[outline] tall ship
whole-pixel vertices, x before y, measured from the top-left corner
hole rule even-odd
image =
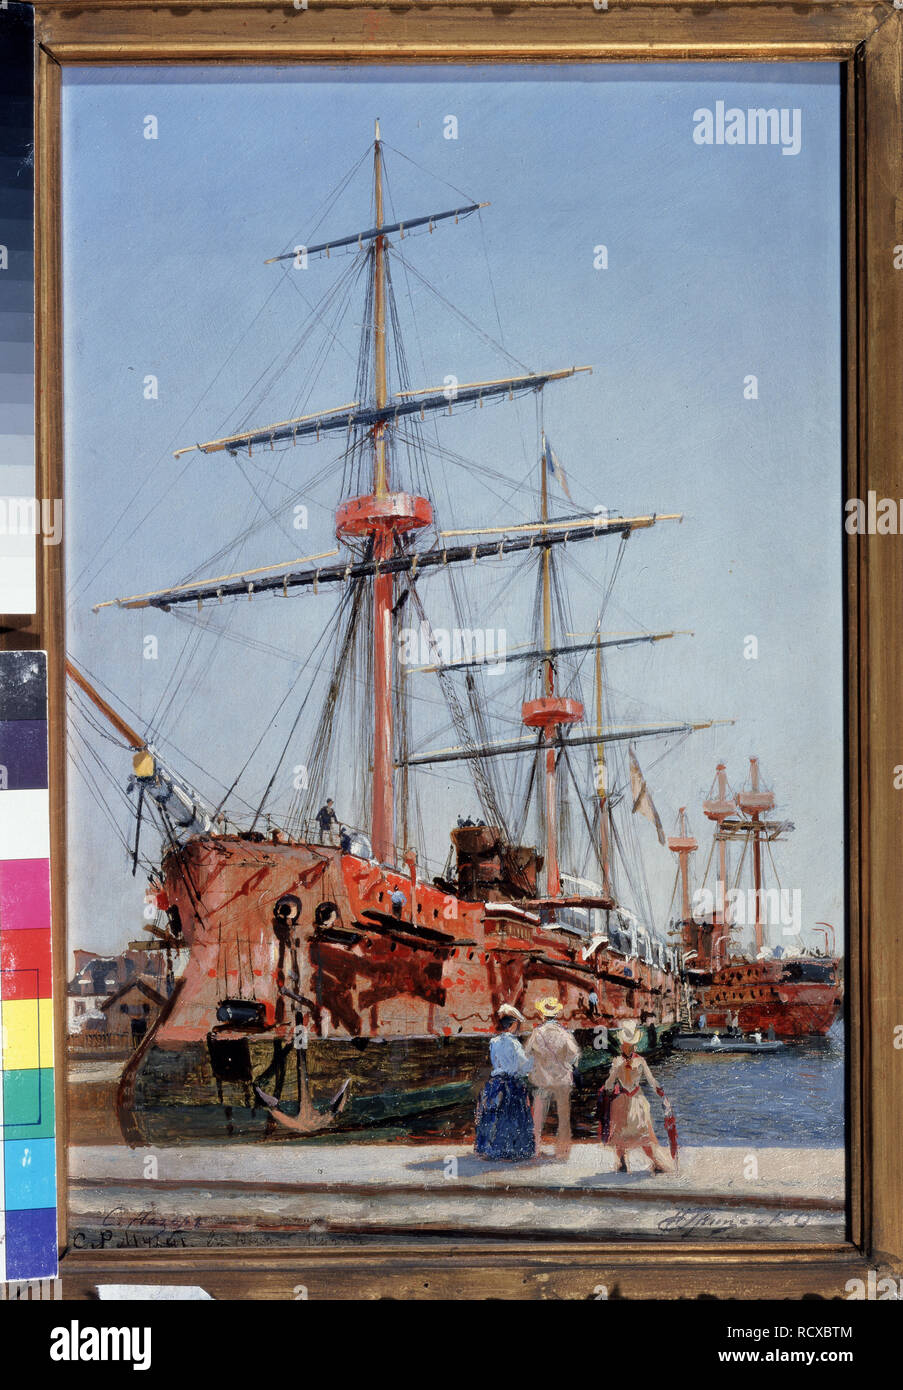
[[[728,788],[726,765],[718,764],[709,796],[703,804],[703,814],[716,826],[699,900],[691,903],[689,862],[699,845],[688,829],[685,807],[680,810],[677,834],[668,843],[678,860],[682,915],[671,936],[680,940],[685,979],[685,1016],[695,1024],[723,1030],[729,1027],[788,1040],[825,1035],[840,1015],[843,995],[842,960],[836,953],[835,930],[828,922],[813,923],[810,933],[821,939],[819,945],[806,944],[796,917],[801,905],[779,883],[772,847],[795,828],[790,822],[774,818],[775,794],[762,784],[758,758],[751,757],[747,784],[732,796]],[[715,892],[705,890],[717,851]],[[728,859],[732,849],[736,857],[733,873]]]
[[[69,664],[74,720],[103,714],[131,753],[132,870],[148,875],[147,946],[169,953],[174,964],[172,993],[123,1072],[117,1100],[122,1132],[130,1144],[282,1138],[398,1122],[458,1104],[472,1095],[500,1004],[513,1004],[530,1020],[539,999],[554,995],[583,1049],[584,1071],[607,1061],[608,1030],[627,1018],[639,1020],[650,1043],[677,1023],[681,1007],[680,950],[655,929],[640,836],[665,842],[635,751],[641,739],[672,739],[665,752],[714,719],[612,722],[606,664],[617,649],[674,638],[678,633],[607,631],[606,609],[628,538],[679,516],[576,509],[541,413],[546,391],[582,381],[591,368],[571,366],[425,388],[413,385],[400,324],[414,270],[407,242],[480,216],[481,202],[402,218],[386,211],[385,146],[377,124],[372,150],[372,211],[370,228],[287,251],[271,260],[338,275],[284,356],[295,371],[319,325],[330,350],[354,291],[362,307],[356,377],[345,404],[242,427],[179,451],[254,463],[262,472],[335,446],[319,477],[333,486],[335,548],[301,558],[198,578],[96,605],[98,609],[152,609],[187,623],[192,640],[227,641],[236,635],[225,614],[280,615],[280,632],[316,633],[295,684],[279,704],[281,746],[261,796],[243,802],[244,749],[219,801],[188,783],[161,727],[135,728],[76,661]],[[536,405],[531,517],[508,521],[497,501],[498,469],[472,464],[473,490],[487,500],[477,528],[439,524],[436,494],[455,506],[446,472],[465,463],[446,440],[459,416],[525,397]],[[602,595],[593,630],[575,634],[568,588],[573,569]],[[286,653],[263,639],[230,704],[255,680],[255,705],[277,702],[258,664]],[[474,614],[510,612],[520,631],[486,630]],[[617,546],[604,583],[580,561]],[[430,825],[445,823],[447,852],[429,861]],[[427,607],[437,596],[453,628],[431,622]],[[160,838],[161,854],[143,852],[149,827]],[[315,388],[323,362],[312,357],[308,387]],[[225,570],[228,543],[208,563]],[[455,742],[423,747],[449,731]]]

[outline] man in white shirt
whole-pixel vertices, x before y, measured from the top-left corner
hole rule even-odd
[[[558,998],[548,997],[538,1001],[536,1006],[543,1022],[535,1028],[525,1045],[525,1052],[534,1060],[530,1080],[535,1088],[533,1107],[535,1145],[536,1157],[540,1156],[542,1133],[550,1102],[554,1101],[557,1119],[556,1158],[567,1160],[571,1146],[571,1094],[574,1083],[573,1069],[580,1055],[580,1046],[558,1019],[564,1008]]]

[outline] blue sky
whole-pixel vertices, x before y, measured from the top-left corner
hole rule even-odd
[[[171,457],[174,449],[239,427],[352,400],[361,305],[351,303],[312,389],[304,353],[273,383],[254,384],[297,335],[302,318],[351,264],[338,256],[298,272],[262,262],[287,247],[372,226],[368,160],[322,218],[326,198],[367,149],[380,116],[392,207],[400,218],[451,207],[463,195],[492,205],[472,219],[402,244],[412,271],[395,279],[415,385],[496,378],[518,370],[496,344],[532,370],[589,363],[594,372],[545,391],[542,416],[580,506],[684,513],[684,522],[638,533],[628,545],[605,629],[692,629],[696,636],[616,655],[606,665],[613,716],[736,718],[736,725],[699,734],[657,764],[663,744],[638,748],[666,830],[684,803],[706,854],[705,823],[698,809],[721,759],[738,787],[753,753],[796,829],[781,855],[782,884],[802,889],[803,921],[843,921],[840,433],[839,78],[834,66],[687,65],[517,69],[64,71],[64,224],[69,650],[127,704],[205,769],[180,767],[213,800],[245,759],[298,670],[227,641],[200,647],[179,694],[170,684],[192,630],[159,612],[90,612],[101,600],[332,548],[336,444],[297,448],[241,469],[225,455]],[[463,468],[434,463],[435,501],[445,527],[525,520],[536,514],[537,420],[531,400],[441,421],[443,444],[505,477],[479,484]],[[70,781],[71,945],[114,949],[139,932],[142,894],[116,836],[75,770]],[[697,146],[693,112],[725,104],[801,109],[802,150],[790,158],[773,146]],[[307,657],[334,601],[308,595],[284,606],[242,605],[228,617],[230,630]],[[476,808],[453,767],[427,787],[427,858],[441,865],[455,813]],[[510,570],[488,568],[478,579],[477,610],[521,642],[529,587],[505,589]],[[616,543],[580,546],[572,613],[581,630],[592,627]],[[645,822],[637,828],[659,913],[666,910],[675,866]],[[290,704],[241,784],[249,800],[264,787],[294,711]],[[212,557],[256,516],[262,497],[278,515],[219,561]],[[420,747],[453,742],[440,711],[422,708]],[[474,332],[423,289],[418,272],[495,342]],[[92,738],[125,782],[129,758]],[[309,505],[309,530],[293,529],[293,503]],[[744,378],[758,377],[758,400],[744,399]],[[607,246],[608,269],[593,269],[596,246]],[[444,139],[447,115],[458,117],[458,140]],[[758,637],[758,659],[744,659],[746,636]],[[443,600],[436,590],[431,621],[443,625]],[[158,139],[144,139],[146,116],[157,117]],[[144,659],[146,636],[157,637],[158,659]],[[144,399],[147,376],[158,378],[158,399]]]

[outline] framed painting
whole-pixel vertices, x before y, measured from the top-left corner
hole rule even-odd
[[[4,643],[48,652],[50,784],[63,1291],[74,1298],[106,1285],[197,1285],[213,1298],[856,1298],[900,1269],[903,1235],[892,1139],[900,1118],[898,783],[899,594],[901,13],[889,4],[628,4],[174,6],[37,4],[37,498],[62,499],[62,545],[38,546],[38,616],[6,622]]]

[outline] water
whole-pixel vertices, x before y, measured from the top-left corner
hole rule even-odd
[[[842,1030],[825,1038],[786,1044],[779,1052],[760,1054],[710,1055],[694,1053],[673,1053],[653,1066],[653,1073],[673,1105],[681,1145],[740,1146],[753,1143],[763,1147],[844,1147],[844,1055]],[[656,1131],[662,1133],[658,1098],[650,1097]]]

